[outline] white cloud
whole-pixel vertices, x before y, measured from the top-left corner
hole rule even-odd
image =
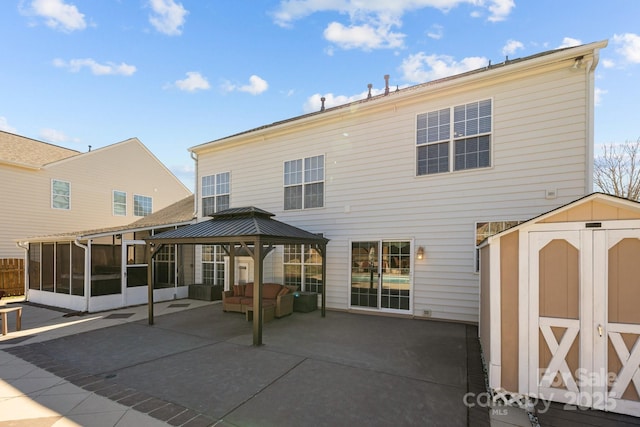
[[[581,40],[569,37],[564,37],[562,43],[556,48],[559,49],[564,48],[577,46],[582,44]]]
[[[37,15],[45,19],[45,24],[53,29],[60,30],[66,32],[85,29],[87,25],[85,21],[84,14],[80,13],[78,9],[75,5],[65,3],[63,0],[34,0],[31,4],[30,10],[26,10],[25,13]]]
[[[601,103],[603,95],[604,95],[609,92],[607,91],[596,87],[594,90],[594,104],[595,106],[599,106]]]
[[[45,128],[40,131],[40,137],[45,141],[57,144],[67,141],[69,139],[63,132],[53,129],[49,128]]]
[[[401,69],[403,73],[403,78],[408,81],[419,83],[431,81],[472,70],[484,67],[488,64],[488,59],[483,57],[467,57],[458,62],[454,60],[451,56],[434,54],[428,55],[423,52],[419,52],[404,59],[401,65]]]
[[[603,59],[602,62],[603,67],[606,68],[612,68],[616,65],[614,61],[609,59]]]
[[[198,72],[186,72],[187,77],[185,79],[176,81],[174,85],[181,90],[190,92],[194,92],[198,90],[206,90],[210,89],[210,85],[206,78]]]
[[[632,33],[619,34],[621,35],[615,34],[613,37],[613,42],[617,45],[616,52],[620,54],[624,57],[626,61],[633,63],[640,63],[640,35]]]
[[[301,19],[318,12],[337,12],[348,17],[349,24],[331,22],[324,31],[324,35],[327,40],[345,49],[361,48],[367,50],[382,48],[396,48],[403,47],[405,34],[394,30],[402,27],[402,17],[405,13],[425,8],[434,8],[446,13],[458,5],[467,3],[471,5],[488,11],[490,15],[487,19],[493,22],[505,20],[511,12],[515,5],[513,0],[395,0],[371,0],[365,2],[361,0],[281,0],[278,9],[272,14],[275,23],[283,27],[291,27],[294,21]],[[441,31],[428,32],[429,37],[436,38],[441,37]]]
[[[524,49],[524,45],[520,41],[514,40],[508,40],[506,44],[502,49],[502,54],[506,56],[507,55],[512,55],[518,50]]]
[[[249,93],[253,95],[258,95],[264,92],[268,89],[268,83],[263,79],[256,75],[252,75],[249,79],[249,84],[239,86],[232,83],[228,81],[224,82],[221,89],[227,92],[237,91]]]
[[[10,125],[9,124],[7,118],[3,116],[0,116],[0,130],[7,132],[13,133],[17,133],[17,129]]]
[[[150,23],[160,32],[169,35],[180,35],[182,32],[182,27],[186,21],[186,16],[189,12],[184,8],[182,4],[177,3],[173,0],[150,0],[149,4],[153,12],[149,17]]]
[[[505,20],[511,12],[511,11],[515,6],[514,0],[493,0],[488,8],[491,13],[488,20],[492,22],[497,22]]]
[[[444,34],[444,26],[437,24],[432,25],[432,26],[430,31],[427,31],[427,35],[428,37],[433,39],[438,40],[442,38]]]
[[[386,48],[398,48],[403,46],[403,40],[405,35],[401,33],[392,32],[390,26],[378,26],[374,27],[368,24],[360,25],[352,25],[347,27],[337,22],[331,22],[324,31],[324,35],[325,39],[339,46],[344,49],[350,49],[359,48],[368,51],[373,49]]]
[[[137,70],[135,66],[126,64],[126,63],[117,64],[110,62],[103,64],[101,64],[90,58],[80,59],[73,59],[68,62],[58,58],[53,60],[53,65],[60,68],[65,68],[72,72],[78,72],[84,67],[89,68],[94,75],[119,75],[130,76],[134,74]]]

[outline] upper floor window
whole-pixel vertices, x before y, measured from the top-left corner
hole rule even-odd
[[[417,157],[417,175],[424,175],[486,167],[490,167],[491,151],[492,109],[492,101],[488,99],[429,112],[417,115],[416,131]],[[453,126],[451,118],[453,114]]]
[[[321,155],[302,159],[287,161],[284,164],[284,210],[290,210],[315,208],[324,206],[324,155]]]
[[[70,183],[65,181],[56,180],[54,179],[51,186],[51,205],[53,209],[59,209],[70,210]]]
[[[127,216],[127,193],[125,192],[113,190],[113,215],[118,216]]]
[[[202,178],[202,216],[209,216],[215,213],[229,208],[230,204],[230,172],[225,172],[214,175],[204,176]]]
[[[152,214],[152,198],[147,196],[138,195],[134,195],[134,216],[146,216]]]

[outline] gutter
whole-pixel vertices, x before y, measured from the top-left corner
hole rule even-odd
[[[89,310],[90,286],[91,282],[90,281],[91,274],[90,267],[90,262],[89,255],[88,246],[80,243],[78,238],[76,238],[73,243],[77,246],[83,249],[85,254],[84,259],[84,292],[85,308],[84,312],[88,312]]]
[[[25,301],[28,301],[29,282],[28,278],[29,264],[29,255],[28,257],[29,242],[21,242],[20,241],[16,242],[16,247],[23,249],[25,252],[25,259],[24,280],[25,288],[24,292],[25,296]]]

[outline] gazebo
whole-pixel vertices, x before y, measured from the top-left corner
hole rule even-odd
[[[242,248],[254,259],[254,290],[253,307],[254,313],[262,313],[263,259],[274,246],[288,244],[312,244],[322,257],[322,274],[321,315],[325,317],[326,285],[326,246],[329,240],[321,236],[273,219],[274,214],[255,207],[244,207],[228,209],[214,214],[211,219],[149,237],[146,241],[147,259],[152,260],[164,244],[191,244],[220,245],[228,255],[231,267],[228,272],[230,285],[235,283],[234,270],[236,249]],[[253,344],[257,346],[262,345],[263,316],[256,314],[253,318]],[[148,269],[148,285],[149,289],[148,306],[149,313],[148,318],[150,326],[154,323],[153,302],[153,285],[152,269]]]

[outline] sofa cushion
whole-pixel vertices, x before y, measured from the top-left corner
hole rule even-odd
[[[243,285],[234,285],[233,288],[233,296],[235,297],[239,297],[244,296],[244,292],[245,286]]]
[[[263,286],[262,295],[263,299],[275,299],[282,288],[283,287],[279,284],[269,283],[264,283]]]
[[[253,283],[248,283],[245,285],[244,292],[244,296],[248,297],[252,297],[253,295]]]
[[[241,304],[241,302],[244,297],[240,296],[231,296],[225,298],[225,303],[232,304]]]
[[[248,297],[244,296],[246,297],[240,297],[240,303],[243,305],[252,305],[253,303],[253,299],[252,297]]]

